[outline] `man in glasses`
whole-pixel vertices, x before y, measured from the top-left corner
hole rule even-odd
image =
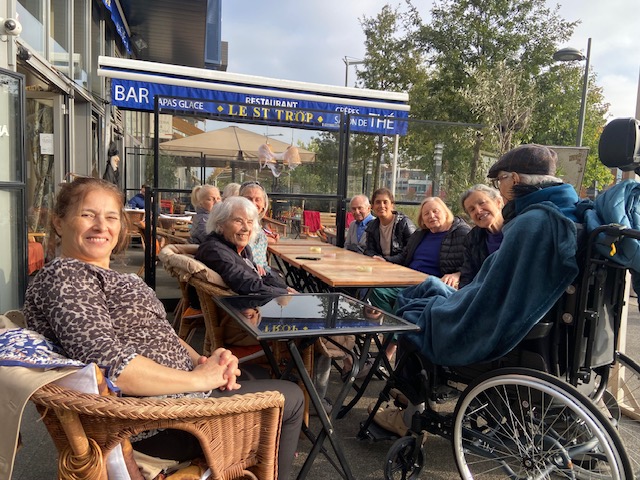
[[[579,199],[573,187],[556,177],[557,153],[545,145],[527,144],[515,148],[504,154],[489,170],[488,177],[495,187],[499,189],[505,201],[503,212],[505,223],[524,211],[528,206],[546,201],[552,202],[564,214],[572,220],[577,221],[575,214],[575,206]]]

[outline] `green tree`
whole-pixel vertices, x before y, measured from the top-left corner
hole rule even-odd
[[[483,123],[494,129],[494,134],[486,138],[495,140],[508,134],[504,128],[512,128],[511,137],[523,126],[517,118],[522,116],[527,107],[515,104],[516,120],[494,118],[496,96],[486,96],[487,80],[504,81],[506,72],[513,72],[518,81],[510,83],[507,90],[517,95],[510,94],[512,100],[518,97],[518,92],[525,93],[519,101],[526,101],[535,85],[535,78],[549,63],[556,46],[569,38],[576,23],[563,20],[558,13],[559,6],[549,10],[544,0],[442,0],[433,7],[430,23],[423,25],[419,37],[434,73],[430,78],[428,91],[433,99],[430,106],[444,120]],[[500,152],[500,145],[496,143],[494,147]]]
[[[410,1],[406,1],[407,9],[401,11],[400,7],[392,8],[389,4],[385,5],[377,16],[369,18],[365,16],[360,20],[365,36],[365,45],[364,68],[357,71],[358,85],[364,88],[393,91],[407,91],[411,97],[414,88],[420,89],[427,76],[427,72],[423,54],[415,40],[421,24],[421,19]],[[378,181],[385,153],[392,150],[392,137],[358,138],[357,146],[358,152],[365,162],[373,158],[373,182],[370,193],[379,186]],[[363,165],[363,175],[367,167]]]
[[[583,83],[584,66],[578,64],[557,64],[539,76],[538,81],[542,100],[536,103],[532,123],[525,141],[551,145],[567,146],[574,145],[576,140]],[[596,85],[597,76],[591,71],[586,106],[583,146],[590,147],[582,185],[588,188],[596,182],[599,188],[604,188],[612,182],[613,176],[608,168],[601,163],[598,156],[598,141],[606,120],[609,104],[605,101],[602,88]]]

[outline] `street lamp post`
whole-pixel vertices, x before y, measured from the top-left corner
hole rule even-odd
[[[363,60],[359,59],[355,59],[352,57],[344,56],[343,61],[345,64],[345,86],[348,86],[348,76],[349,66],[352,65],[358,65],[363,64],[366,62]]]
[[[441,192],[441,184],[440,186],[441,177],[443,154],[444,144],[440,143],[434,145],[434,152],[433,156],[434,160],[434,176],[432,184],[432,196],[439,197]]]
[[[579,61],[586,60],[583,80],[581,102],[580,108],[578,129],[576,141],[576,146],[582,146],[585,119],[586,115],[586,106],[588,87],[590,60],[591,38],[588,39],[586,56],[582,54],[579,50],[570,47],[559,50],[553,54],[553,59],[557,61]]]

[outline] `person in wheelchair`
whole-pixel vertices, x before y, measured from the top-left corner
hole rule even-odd
[[[396,314],[421,327],[421,332],[406,334],[400,343],[399,356],[404,348],[417,349],[421,358],[432,365],[461,366],[498,359],[513,349],[556,302],[579,273],[576,255],[578,250],[576,205],[580,201],[572,186],[555,177],[557,154],[544,145],[526,144],[515,148],[503,155],[490,169],[488,175],[505,199],[503,239],[500,249],[488,256],[474,279],[462,289],[456,291],[432,275],[419,285],[405,289],[398,294]],[[424,403],[414,398],[405,409],[397,408],[378,409],[373,420],[384,428],[402,436],[406,433],[414,412],[424,409]],[[421,381],[414,367],[412,372],[398,372],[410,382]]]

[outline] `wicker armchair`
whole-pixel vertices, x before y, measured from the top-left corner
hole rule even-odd
[[[196,289],[200,301],[206,330],[203,354],[207,356],[217,348],[222,347],[224,343],[220,318],[217,307],[213,301],[211,296],[230,295],[236,294],[229,289],[218,274],[193,258],[199,245],[168,245],[160,251],[159,258],[167,272],[178,279],[181,291],[180,324],[177,335],[186,340],[196,327],[202,324],[202,319],[182,317],[183,313],[189,305],[188,285],[192,285]]]
[[[244,478],[277,479],[277,455],[284,399],[280,392],[262,392],[215,399],[178,399],[124,398],[83,393],[50,383],[36,391],[31,398],[37,407],[60,455],[58,478],[80,480],[108,479],[104,459],[113,448],[122,443],[124,453],[130,445],[128,437],[143,431],[160,428],[180,429],[190,433],[198,439],[211,472],[211,479],[226,480]],[[134,465],[131,469],[131,456],[127,468],[134,479],[142,478]]]

